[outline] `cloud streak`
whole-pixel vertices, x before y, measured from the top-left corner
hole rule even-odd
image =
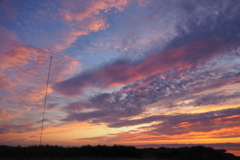
[[[74,0],[66,1],[62,0],[52,1],[46,0],[26,3],[21,0],[15,2],[11,1],[1,1],[0,14],[6,16],[0,26],[0,107],[1,123],[0,134],[4,137],[8,137],[9,143],[29,141],[37,139],[31,135],[38,132],[40,123],[39,115],[42,111],[49,61],[49,57],[53,56],[48,95],[45,126],[52,131],[47,133],[55,137],[72,144],[80,143],[72,139],[80,139],[89,144],[100,143],[108,144],[125,141],[132,144],[150,142],[163,142],[170,143],[179,139],[187,143],[206,139],[206,143],[215,142],[217,137],[222,142],[228,141],[232,142],[239,138],[240,56],[240,25],[239,21],[240,13],[240,2],[229,0],[224,1],[206,0],[197,1],[187,0],[136,1],[126,0],[90,0],[82,1]]]
[[[117,121],[121,118],[140,115],[146,111],[144,106],[158,102],[162,102],[162,105],[158,107],[174,108],[186,106],[191,106],[216,105],[225,104],[227,100],[229,103],[239,97],[239,94],[235,93],[231,94],[221,93],[201,94],[204,92],[216,89],[227,84],[226,78],[222,72],[218,72],[213,70],[208,70],[203,66],[200,67],[192,68],[185,72],[175,72],[159,76],[158,73],[152,76],[131,84],[127,85],[117,92],[111,93],[106,93],[98,94],[92,97],[87,101],[81,101],[68,105],[65,109],[69,112],[69,116],[63,121],[72,121],[76,120],[79,121],[94,120],[91,122],[103,122],[110,123],[107,119],[111,119],[111,122]],[[178,99],[183,97],[183,100],[192,99],[192,102],[179,104],[174,104],[174,99]],[[85,109],[89,109],[91,108],[97,110],[97,111],[86,113],[80,113]],[[239,79],[238,74],[235,74],[229,84]],[[184,75],[184,76],[171,77],[171,75],[179,75],[180,73]],[[173,99],[171,103],[171,99]],[[108,114],[101,114],[106,113]]]
[[[160,125],[155,125],[152,127],[156,126],[158,128],[157,131],[164,133],[162,134],[166,134],[168,133],[163,130],[165,130],[169,132],[168,134],[174,133],[178,130],[173,127],[179,128],[178,127],[182,129],[182,133],[177,134],[181,134],[192,131],[202,131],[207,130],[205,131],[214,130],[216,129],[213,127],[214,123],[210,121],[216,120],[216,123],[221,124],[221,123],[231,121],[233,126],[236,126],[238,125],[239,116],[239,112],[240,108],[235,108],[231,109],[226,109],[218,111],[209,112],[203,113],[189,114],[173,115],[160,115],[148,117],[137,120],[125,120],[110,124],[109,127],[121,127],[128,126],[137,125],[145,123],[150,123],[156,121],[161,121],[163,122],[158,124]],[[222,125],[225,127],[232,127],[232,126]],[[185,125],[191,125],[191,127],[187,126],[189,127],[183,126]],[[209,126],[210,128],[206,127]],[[222,127],[221,125],[220,128]]]
[[[60,94],[71,97],[80,96],[86,91],[91,88],[110,88],[114,86],[121,86],[120,90],[110,93],[99,93],[84,101],[78,101],[68,105],[63,109],[68,112],[68,116],[61,120],[65,122],[77,121],[81,122],[86,121],[92,123],[103,123],[107,125],[111,128],[121,128],[145,125],[149,123],[149,127],[142,128],[147,130],[146,134],[171,136],[204,132],[211,132],[238,127],[239,123],[239,108],[225,109],[216,109],[216,111],[209,111],[204,113],[180,114],[171,115],[147,113],[149,108],[145,106],[160,105],[154,108],[169,110],[180,109],[186,107],[203,107],[209,105],[219,105],[234,104],[240,95],[236,90],[227,92],[221,90],[225,86],[235,86],[239,80],[239,71],[237,66],[233,67],[238,62],[224,66],[220,64],[233,59],[238,59],[239,55],[238,51],[239,39],[236,34],[240,33],[236,19],[239,15],[239,11],[229,13],[229,10],[235,8],[235,6],[229,5],[216,13],[205,16],[193,21],[193,17],[188,17],[186,22],[180,24],[183,26],[176,26],[177,30],[177,36],[170,40],[163,49],[156,50],[150,54],[146,54],[145,58],[137,60],[121,59],[115,59],[90,70],[87,70],[69,79],[57,83],[53,85],[53,89]],[[128,120],[136,116],[139,117],[135,120]],[[228,12],[231,16],[229,17],[225,16]],[[238,137],[237,131],[233,136]],[[225,24],[231,26],[229,30]],[[153,114],[153,116],[147,116],[147,114]],[[151,126],[150,123],[158,123]],[[139,135],[145,133],[140,131]],[[127,137],[132,135],[126,134]],[[106,142],[111,139],[107,138]]]
[[[102,1],[98,0],[93,1],[93,0],[82,2],[76,1],[74,0],[70,2],[60,1],[59,2],[62,7],[60,10],[60,14],[64,24],[67,25],[68,31],[64,31],[61,35],[60,37],[62,42],[60,43],[54,44],[51,50],[57,51],[61,51],[70,47],[78,38],[78,37],[86,35],[92,32],[97,32],[101,30],[106,30],[109,26],[109,25],[106,18],[102,13],[103,12],[107,13],[109,11],[114,8],[116,9],[116,12],[122,12],[127,5],[128,5],[130,1],[128,0],[122,0],[118,1],[112,0],[106,0]],[[64,23],[65,21],[68,23]]]
[[[110,66],[105,66],[99,70],[95,71],[87,71],[83,73],[62,82],[57,83],[53,87],[54,90],[62,94],[70,96],[76,96],[81,94],[86,88],[93,87],[102,88],[106,87],[122,85],[136,81],[148,76],[159,73],[163,73],[167,71],[172,69],[181,70],[197,66],[201,62],[209,60],[215,56],[215,54],[220,54],[223,49],[218,47],[226,45],[226,41],[217,39],[207,39],[197,42],[175,49],[152,55],[144,61],[136,65],[131,65],[127,60],[123,61],[117,61],[113,62]]]
[[[208,16],[200,21],[200,19],[194,22],[190,17],[184,26],[184,27],[177,26],[178,30],[178,36],[169,41],[165,48],[149,55],[146,59],[138,63],[127,60],[117,60],[101,66],[97,69],[86,71],[65,81],[59,82],[53,86],[54,90],[62,94],[69,96],[75,96],[80,95],[88,88],[94,87],[99,88],[124,85],[141,79],[148,76],[158,73],[164,74],[163,73],[171,69],[182,70],[199,65],[201,63],[207,62],[213,58],[222,54],[226,54],[227,51],[236,49],[239,43],[239,37],[235,36],[239,33],[239,29],[235,26],[240,26],[240,25],[236,19],[240,13],[238,12],[228,13],[232,16],[230,17],[223,16],[231,9],[236,8],[230,5],[224,10],[215,15]],[[188,29],[184,29],[185,26]]]

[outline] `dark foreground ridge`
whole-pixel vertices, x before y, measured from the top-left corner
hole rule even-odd
[[[189,160],[240,160],[240,158],[233,155],[234,154],[226,153],[225,154],[226,150],[215,150],[211,147],[197,146],[190,147],[172,148],[166,148],[162,147],[158,148],[146,148],[138,149],[133,146],[127,146],[117,145],[111,146],[101,145],[93,146],[89,145],[78,147],[68,147],[48,145],[36,145],[21,147],[22,146],[14,147],[1,145],[0,148],[0,159],[9,159],[13,158],[24,159],[28,157],[42,158],[45,157],[59,157],[63,158],[70,157],[88,157],[95,158],[99,157],[106,158],[113,158],[120,157],[125,158],[129,157],[134,158],[162,159]]]

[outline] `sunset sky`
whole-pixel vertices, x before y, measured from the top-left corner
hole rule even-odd
[[[9,145],[24,145],[39,144],[49,63],[52,55],[51,68],[42,143],[45,144],[72,145],[102,144],[111,145],[115,144],[132,145],[187,144],[219,144],[234,143],[240,148],[240,0],[234,0],[68,0],[0,0],[0,144]]]

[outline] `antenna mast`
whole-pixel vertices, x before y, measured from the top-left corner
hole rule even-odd
[[[46,89],[46,91],[44,103],[43,115],[42,120],[41,132],[40,137],[40,144],[41,146],[42,136],[43,126],[44,122],[44,118],[46,105],[47,98],[48,88],[49,81],[50,73],[51,66],[52,56],[50,58],[50,62],[49,66],[48,75]]]

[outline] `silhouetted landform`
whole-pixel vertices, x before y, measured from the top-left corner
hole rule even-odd
[[[93,157],[91,158],[98,157],[120,157],[143,158],[147,158],[166,159],[189,160],[240,160],[240,158],[233,155],[234,154],[226,153],[225,154],[226,150],[215,150],[211,147],[197,146],[190,147],[172,148],[167,148],[163,147],[157,148],[146,148],[138,149],[133,146],[127,146],[117,145],[111,146],[101,145],[93,146],[89,145],[78,147],[70,147],[43,145],[36,145],[21,147],[22,146],[15,147],[2,145],[0,148],[0,159],[5,157],[6,158],[17,157],[21,158],[28,157]]]
[[[201,144],[182,144],[176,143],[174,144],[152,144],[138,145],[135,147],[140,148],[151,148],[149,147],[157,148],[161,147],[172,148],[189,147],[194,146],[200,146],[211,147],[217,149],[224,148],[228,150],[229,148],[229,150],[234,149],[240,150],[240,143],[217,143]]]

